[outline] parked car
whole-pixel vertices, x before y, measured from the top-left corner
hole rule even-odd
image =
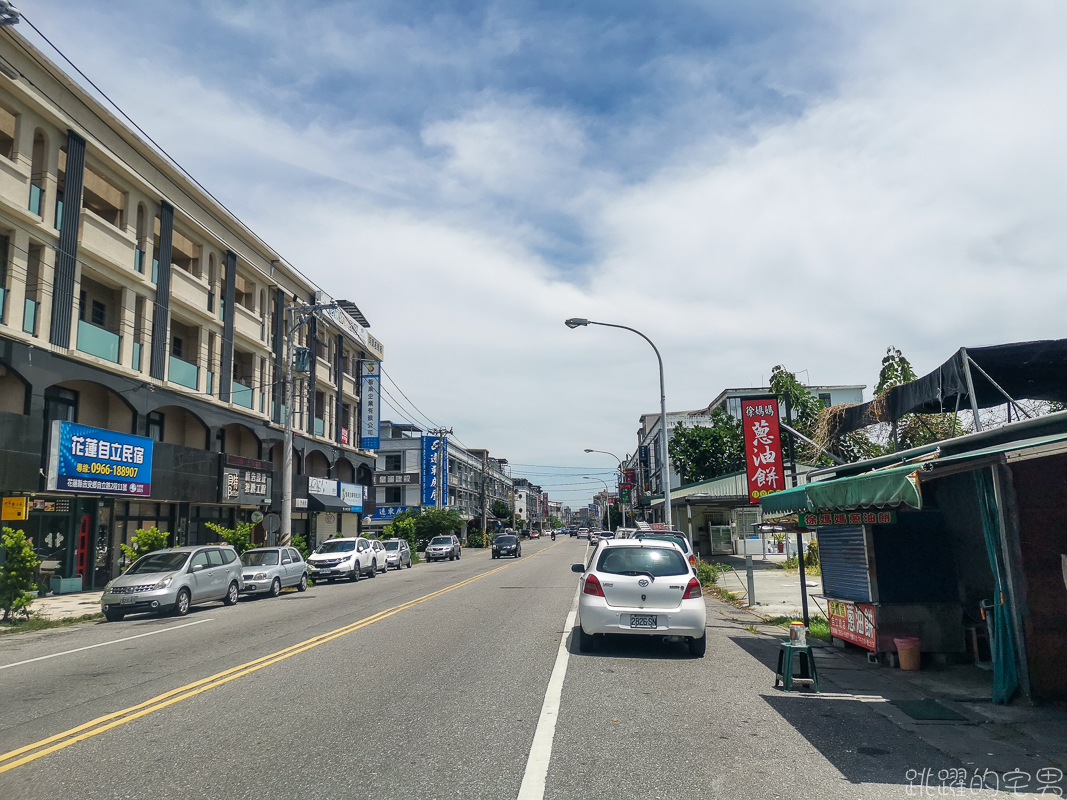
[[[375,577],[379,568],[376,559],[376,551],[373,547],[370,540],[362,537],[344,537],[330,539],[322,543],[309,557],[307,561],[311,576],[314,580],[325,580],[331,583],[339,578],[348,578],[354,582],[364,575]]]
[[[505,555],[517,558],[521,557],[521,545],[517,537],[510,535],[498,535],[492,545],[492,558],[496,559]]]
[[[408,542],[404,540],[394,538],[383,541],[386,552],[386,563],[387,567],[392,567],[398,570],[405,567],[411,568],[412,564],[411,551]]]
[[[371,539],[371,545],[374,551],[373,557],[376,569],[380,569],[381,573],[386,574],[388,567],[388,554],[383,542],[377,539]]]
[[[589,534],[589,545],[592,546],[596,544],[601,540],[614,539],[614,534],[610,531],[596,531]]]
[[[306,591],[308,584],[308,567],[297,550],[285,547],[263,547],[248,550],[241,554],[240,559],[243,569],[243,582],[242,593],[266,593],[273,597],[277,597],[283,588],[297,587],[300,592]]]
[[[109,622],[119,621],[127,614],[144,612],[169,613],[184,617],[192,605],[221,600],[227,605],[237,604],[242,585],[242,566],[234,549],[228,546],[185,546],[152,552],[138,559],[121,575],[106,584],[101,600],[101,609]]]
[[[435,537],[429,542],[425,551],[425,556],[428,561],[447,560],[458,560],[461,556],[461,546],[458,537],[454,535],[443,535]]]
[[[583,574],[579,606],[579,651],[588,652],[594,649],[597,635],[615,634],[663,637],[686,642],[691,656],[704,657],[706,650],[706,609],[699,581],[693,575],[683,551],[676,543],[667,540],[601,540],[588,566],[574,563],[572,571]]]

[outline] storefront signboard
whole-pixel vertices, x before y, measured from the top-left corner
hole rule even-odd
[[[390,520],[394,518],[400,513],[413,510],[413,507],[397,506],[377,506],[371,518],[377,520]]]
[[[28,515],[28,497],[5,497],[2,501],[2,514],[0,518],[5,521],[17,521],[26,520]]]
[[[308,493],[334,497],[339,497],[339,484],[336,480],[313,477],[308,477]]]
[[[422,496],[422,505],[436,506],[439,491],[443,501],[442,506],[447,505],[448,490],[447,439],[437,436],[422,436],[422,467],[421,474]]]
[[[832,636],[853,643],[871,650],[876,650],[876,634],[875,609],[873,605],[857,603],[845,600],[828,599],[828,604],[830,632]]]
[[[741,399],[741,406],[749,500],[754,504],[759,502],[760,498],[785,488],[777,399],[773,397]]]
[[[419,480],[419,473],[374,473],[374,486],[416,485]]]
[[[147,438],[105,430],[55,419],[52,424],[50,453],[47,485],[49,490],[146,497],[151,495],[151,476],[153,441]]]
[[[840,511],[809,513],[802,513],[798,515],[798,526],[806,529],[831,526],[836,526],[870,524],[893,524],[897,522],[897,512],[893,510],[873,510],[869,511]]]
[[[360,430],[360,448],[370,450],[378,450],[380,446],[380,363],[373,361],[362,361],[361,391]]]
[[[351,512],[356,513],[361,513],[363,509],[364,487],[358,484],[340,482],[340,495],[342,502],[348,506]]]
[[[220,454],[220,475],[219,498],[222,503],[238,505],[268,505],[271,501],[273,474],[273,463],[225,454]]]

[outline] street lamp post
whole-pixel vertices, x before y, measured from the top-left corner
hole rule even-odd
[[[604,485],[605,499],[605,530],[610,531],[610,491],[606,481],[600,478],[587,476],[583,476],[583,479],[588,480],[596,480],[600,482]]]
[[[664,520],[668,529],[672,529],[671,506],[671,494],[668,447],[663,362],[658,349],[655,345],[645,334],[631,327],[620,325],[593,321],[582,318],[569,318],[564,323],[571,329],[590,325],[594,325],[617,328],[630,331],[640,336],[648,342],[655,352],[658,361],[661,398],[661,461],[660,472],[664,495]]]
[[[616,455],[608,451],[603,451],[589,448],[585,448],[585,453],[598,453],[610,455],[617,460],[619,473],[619,501],[622,525],[625,529],[626,523],[625,505],[622,501],[622,496],[621,489],[623,481],[623,461]]]

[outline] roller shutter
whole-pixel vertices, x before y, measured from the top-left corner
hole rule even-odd
[[[822,527],[818,532],[819,555],[824,594],[830,597],[865,602],[871,602],[871,595],[863,526]]]

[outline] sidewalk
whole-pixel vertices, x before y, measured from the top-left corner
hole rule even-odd
[[[767,617],[801,615],[801,594],[798,570],[788,570],[780,568],[786,559],[786,555],[768,554],[765,559],[760,555],[752,555],[755,603],[754,609],[761,615]],[[745,556],[716,556],[708,560],[732,566],[733,572],[720,576],[717,585],[747,601],[748,589]],[[806,586],[808,595],[809,613],[824,615],[825,602],[810,596],[822,594],[821,575],[806,575]]]
[[[34,599],[30,609],[30,613],[46,620],[57,620],[67,618],[75,618],[90,614],[100,613],[100,599],[103,591],[88,591]]]
[[[916,673],[868,662],[865,651],[849,645],[844,650],[813,639],[822,693],[790,692],[772,689],[773,677],[769,679],[766,698],[804,732],[810,727],[817,737],[817,722],[829,703],[846,701],[861,702],[899,727],[915,735],[938,750],[958,760],[972,772],[989,769],[1001,775],[1018,769],[1035,776],[1039,769],[1052,767],[1067,773],[1067,706],[1030,707],[1024,699],[1007,706],[991,703],[992,673],[967,665],[925,665]],[[733,623],[739,631],[734,641],[774,674],[780,641],[787,637],[783,628],[767,623],[760,615],[764,609],[737,608],[709,597],[709,612]],[[1060,785],[1067,789],[1067,779]]]

